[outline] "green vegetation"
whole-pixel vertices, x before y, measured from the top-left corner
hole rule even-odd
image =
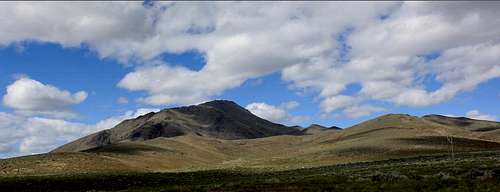
[[[0,177],[0,190],[5,191],[87,191],[91,190],[104,191],[221,191],[322,191],[451,191],[500,191],[500,150],[492,152],[479,152],[457,153],[452,161],[447,154],[369,162],[356,163],[282,171],[271,171],[252,169],[229,169],[193,172],[169,173],[106,173],[15,177]]]

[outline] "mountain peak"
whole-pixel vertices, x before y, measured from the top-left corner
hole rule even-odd
[[[210,107],[227,112],[235,111],[239,111],[247,113],[251,113],[243,107],[236,103],[236,102],[228,100],[215,100],[207,102],[197,105],[199,107]]]
[[[126,140],[147,140],[159,137],[173,137],[185,135],[196,135],[221,139],[250,139],[289,134],[294,135],[301,134],[300,130],[283,125],[274,123],[258,117],[236,103],[232,101],[222,100],[216,100],[196,105],[166,109],[156,113],[150,113],[133,119],[125,120],[113,128],[96,133],[80,139],[56,149],[55,151],[79,151],[120,142]]]
[[[343,129],[337,126],[332,126],[330,127],[328,128],[330,129],[341,130]]]
[[[205,106],[231,106],[242,107],[240,106],[235,102],[230,100],[229,100],[211,100],[213,101],[209,101],[198,105]]]
[[[312,124],[305,129],[327,129],[327,127],[317,124]]]
[[[416,118],[416,116],[408,115],[410,114],[396,113],[391,113],[383,115],[382,115],[376,118],[376,119],[383,118]]]

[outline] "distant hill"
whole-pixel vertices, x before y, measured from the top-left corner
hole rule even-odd
[[[470,131],[481,132],[489,131],[498,130],[500,129],[500,123],[498,122],[489,121],[472,119],[464,117],[449,117],[441,115],[427,115],[422,118],[437,123],[438,123],[443,125],[457,127],[465,129]]]
[[[329,131],[338,130],[336,131],[343,130],[340,128],[335,126],[329,127],[330,128],[321,125],[315,124],[311,124],[311,125],[307,127],[300,131],[304,134],[317,134],[324,131]]]
[[[23,175],[64,173],[134,171],[185,171],[241,167],[271,170],[278,170],[356,162],[369,161],[437,154],[450,154],[452,148],[454,153],[463,152],[500,150],[500,130],[497,122],[432,115],[420,117],[403,114],[387,114],[344,129],[333,127],[329,128],[315,124],[306,128],[290,127],[273,123],[258,117],[231,101],[211,101],[204,104],[162,110],[156,113],[150,113],[121,123],[113,128],[84,137],[56,149],[52,153],[0,160],[0,175]]]
[[[134,119],[126,120],[111,129],[102,131],[82,138],[57,148],[52,152],[76,152],[120,142],[125,140],[138,141],[148,140],[160,137],[173,137],[185,135],[194,135],[203,136],[221,139],[250,139],[289,134],[294,135],[301,134],[300,130],[295,128],[274,123],[258,117],[239,105],[231,101],[221,100],[216,100],[197,105],[167,109],[156,113],[152,112]]]

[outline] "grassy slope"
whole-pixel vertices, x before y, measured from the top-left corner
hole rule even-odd
[[[90,153],[60,153],[56,154],[46,154],[27,156],[7,159],[5,160],[0,160],[0,176],[32,175],[64,174],[89,173],[126,172],[136,172],[140,170],[129,167],[121,162],[122,161],[112,158]]]
[[[343,163],[369,161],[416,156],[430,154],[446,154],[451,150],[446,136],[454,136],[454,152],[469,151],[500,150],[500,144],[492,140],[484,140],[487,133],[472,132],[460,128],[443,125],[426,119],[403,115],[386,115],[340,131],[323,131],[312,135],[296,136],[278,136],[255,139],[235,140],[227,140],[191,135],[169,138],[159,138],[143,141],[128,141],[96,149],[89,150],[85,153],[52,154],[17,158],[0,161],[0,165],[4,165],[0,171],[0,175],[23,174],[27,175],[69,173],[83,171],[106,171],[110,170],[133,171],[187,171],[234,168],[248,168],[270,170],[281,170],[328,165]],[[44,169],[41,165],[48,164],[58,169]]]

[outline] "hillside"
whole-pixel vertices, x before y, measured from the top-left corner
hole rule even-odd
[[[116,143],[128,140],[133,141],[141,141],[148,140],[160,137],[173,137],[187,135],[194,135],[222,139],[250,139],[289,134],[294,135],[302,133],[297,129],[274,123],[258,117],[254,115],[244,108],[231,101],[217,100],[197,105],[167,109],[161,111],[156,113],[152,112],[134,119],[126,120],[114,127],[82,138],[57,148],[52,152],[76,152]]]
[[[315,124],[313,124],[301,130],[302,133],[305,134],[316,134],[320,133],[324,131],[338,131],[342,130],[341,128],[334,126],[333,126],[329,128],[321,125]]]
[[[168,109],[155,113],[150,113],[131,120],[126,120],[113,128],[84,137],[61,147],[48,154],[14,158],[0,161],[2,175],[28,175],[70,173],[78,173],[82,171],[109,172],[123,171],[156,172],[188,171],[220,169],[248,168],[267,171],[292,169],[358,162],[371,161],[439,154],[450,155],[452,153],[500,150],[499,132],[496,128],[497,122],[484,121],[433,115],[420,117],[402,114],[390,114],[381,116],[344,129],[334,127],[330,128],[314,124],[304,129],[276,124],[259,118],[233,102],[225,101],[213,101],[198,105]],[[70,164],[68,159],[72,159],[79,164]]]
[[[436,123],[441,124],[446,126],[457,127],[476,132],[484,132],[498,130],[500,129],[500,122],[496,122],[483,120],[477,120],[464,117],[450,117],[439,115],[425,115],[427,116],[423,116],[423,119],[435,122]]]

